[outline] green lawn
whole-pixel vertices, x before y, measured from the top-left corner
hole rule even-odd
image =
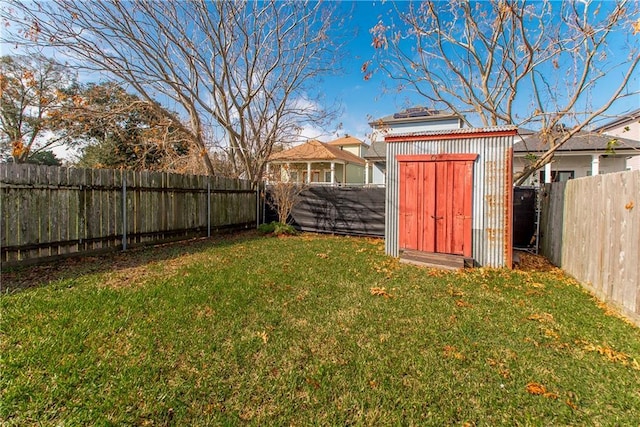
[[[6,425],[490,425],[640,425],[640,330],[614,315],[558,270],[539,272],[477,269],[461,273],[448,273],[404,265],[384,255],[382,240],[306,235],[284,238],[243,235],[225,240],[202,241],[67,262],[57,268],[41,267],[3,274],[3,287],[26,286],[42,280],[41,286],[5,293],[1,298],[1,421]]]

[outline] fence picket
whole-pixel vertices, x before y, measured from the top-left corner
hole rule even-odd
[[[550,196],[548,201],[543,201],[541,228],[542,239],[541,252],[557,265],[583,283],[600,298],[617,306],[640,325],[640,238],[640,171],[635,170],[571,180],[561,187],[554,184],[546,188]],[[562,218],[562,225],[558,231],[558,217]]]
[[[211,182],[212,201],[211,222],[214,229],[223,226],[242,228],[255,224],[255,195],[245,191],[247,182],[197,176],[188,176],[161,172],[105,170],[94,170],[19,164],[2,164],[0,168],[0,216],[2,260],[3,266],[79,252],[83,253],[108,249],[115,250],[122,247],[123,219],[123,206],[126,211],[128,244],[160,241],[185,237],[207,235],[207,182]],[[127,181],[127,197],[123,200],[122,187],[123,179]],[[219,194],[223,199],[213,199]],[[216,190],[226,190],[221,194]],[[221,205],[226,201],[228,206]]]

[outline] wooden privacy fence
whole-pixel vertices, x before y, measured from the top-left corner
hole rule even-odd
[[[547,257],[555,266],[560,266],[562,261],[562,233],[564,210],[564,195],[566,182],[557,182],[552,184],[546,184],[541,192],[540,233],[540,253]]]
[[[80,169],[20,164],[2,164],[0,168],[1,197],[0,204],[1,237],[0,242],[3,265],[8,265],[76,253],[83,253],[122,248],[133,245],[209,235],[217,230],[243,228],[256,225],[257,194],[249,181],[204,176],[184,175],[159,172],[94,169]]]
[[[555,264],[586,285],[600,298],[612,303],[640,324],[640,171],[636,170],[571,180],[561,185],[553,184],[545,188],[542,205],[541,236],[541,251]]]

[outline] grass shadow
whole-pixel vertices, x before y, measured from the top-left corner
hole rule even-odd
[[[198,253],[213,246],[223,247],[262,237],[256,230],[216,234],[212,237],[196,238],[155,245],[142,246],[122,251],[107,252],[97,255],[81,255],[73,256],[43,264],[24,266],[14,266],[2,271],[0,279],[0,293],[4,294],[16,292],[30,288],[47,285],[54,281],[77,278],[89,274],[111,272],[143,266],[150,263],[171,260],[186,255]]]

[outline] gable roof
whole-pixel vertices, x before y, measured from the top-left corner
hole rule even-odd
[[[378,161],[386,159],[386,141],[374,141],[369,147],[366,154],[363,157],[370,160],[378,160]]]
[[[617,151],[635,151],[640,150],[640,141],[636,141],[624,138],[616,137],[590,132],[580,131],[556,150],[559,152],[611,151],[611,150]],[[514,145],[514,153],[543,152],[548,149],[548,144],[542,142],[539,132],[517,141]],[[617,143],[611,144],[612,139]]]
[[[352,136],[347,135],[345,136],[337,139],[333,141],[326,143],[332,146],[367,146],[364,142]]]
[[[328,144],[315,140],[299,145],[287,150],[272,154],[269,158],[269,161],[289,161],[293,162],[298,161],[341,161],[347,163],[351,163],[365,165],[365,160],[349,152]]]

